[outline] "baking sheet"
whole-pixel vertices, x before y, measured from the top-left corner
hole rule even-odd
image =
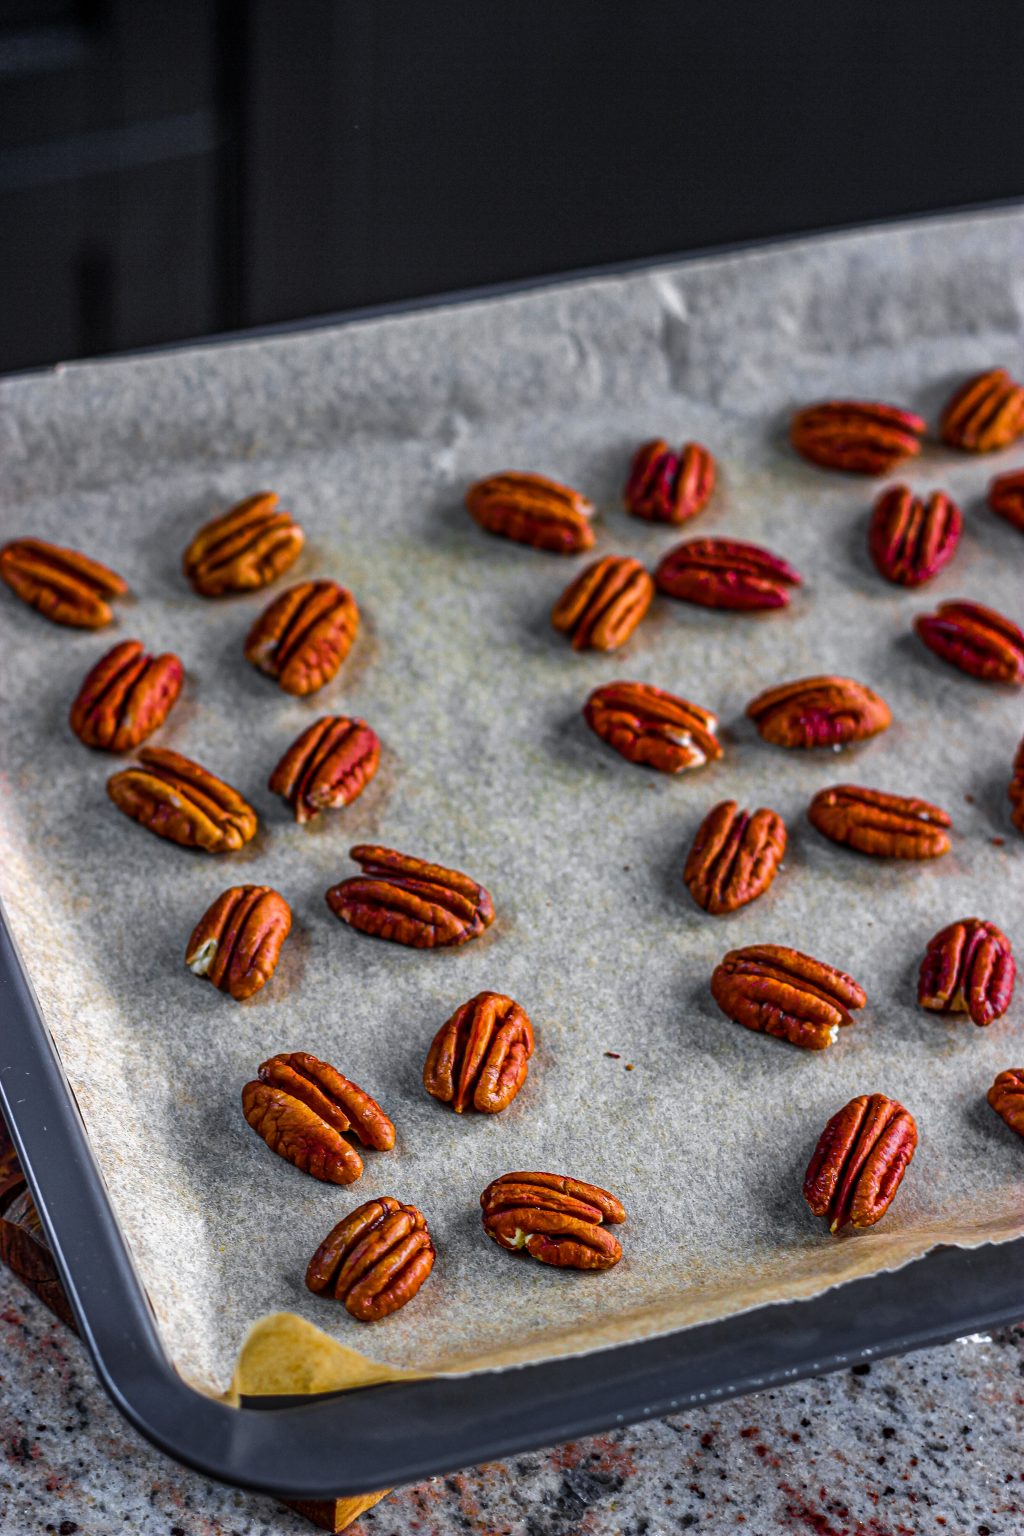
[[[291,1310],[376,1361],[428,1371],[543,1357],[696,1322],[903,1263],[941,1240],[971,1244],[1021,1235],[1020,1146],[983,1101],[995,1072],[1019,1063],[1021,1005],[986,1032],[919,1012],[913,1000],[917,961],[931,933],[973,912],[1019,933],[1024,907],[1024,845],[1009,826],[1004,788],[1023,717],[1019,697],[948,670],[911,639],[910,617],[945,596],[980,597],[1020,620],[1024,545],[980,505],[987,479],[1023,454],[967,459],[931,445],[903,479],[952,491],[968,524],[956,562],[923,594],[888,588],[868,564],[863,536],[875,482],[820,473],[788,453],[784,425],[793,406],[832,394],[896,400],[930,415],[966,371],[1021,359],[1024,215],[1002,213],[811,242],[310,334],[60,371],[0,385],[1,536],[30,532],[80,547],[117,567],[137,595],[114,630],[94,636],[55,629],[2,593],[1,889],[173,1361],[196,1384],[223,1391],[248,1325],[268,1312]],[[599,507],[599,550],[631,551],[652,564],[679,534],[628,519],[618,499],[632,447],[654,433],[706,442],[723,471],[714,503],[688,531],[764,541],[806,575],[790,612],[747,620],[660,601],[625,650],[577,657],[546,622],[551,603],[581,564],[489,539],[462,510],[468,481],[508,466],[553,474],[589,494]],[[242,853],[218,860],[161,843],[114,811],[103,786],[118,762],[86,750],[67,731],[66,710],[88,665],[125,634],[181,653],[189,673],[184,696],[157,740],[194,756],[238,786],[260,810],[261,834]],[[184,586],[179,554],[200,520],[261,486],[276,488],[308,532],[298,576],[335,575],[356,593],[364,626],[339,679],[311,700],[289,700],[241,659],[242,639],[267,594],[206,604]],[[270,1154],[241,1118],[238,1091],[267,1054],[310,1049],[371,1090],[397,1122],[396,1152],[366,1156],[363,1180],[346,1190],[317,1184]],[[489,886],[499,918],[481,941],[432,955],[374,942],[335,922],[322,896],[353,868],[346,849],[368,839],[456,866]],[[502,1253],[479,1232],[478,1193],[498,1172],[540,1166],[611,1186],[629,1208],[624,1262],[607,1275],[562,1274]],[[706,980],[725,949],[752,942],[790,942],[853,972],[871,1001],[831,1051],[809,1055],[745,1031],[717,1013]],[[922,1143],[896,1203],[879,1229],[836,1242],[801,1201],[802,1170],[825,1119],[857,1091],[900,1097],[917,1116]],[[439,1248],[434,1274],[411,1307],[371,1329],[303,1289],[305,1262],[326,1229],[357,1202],[386,1192],[422,1206]],[[503,1116],[459,1119],[424,1095],[419,1076],[431,1035],[459,1002],[486,987],[516,996],[539,1034],[527,1087]],[[718,712],[727,752],[714,767],[671,781],[628,765],[588,733],[578,710],[592,686],[621,676],[656,682]],[[786,866],[767,897],[726,920],[700,913],[680,885],[686,847],[708,807],[726,795],[779,810],[791,831]],[[188,974],[181,959],[193,922],[225,885],[257,880],[279,888],[296,920],[272,985],[241,1008]],[[878,687],[896,717],[885,736],[844,754],[787,754],[761,743],[742,712],[752,694],[776,680],[832,669]],[[926,797],[954,814],[954,852],[931,866],[880,865],[824,842],[802,820],[811,793],[841,779]],[[283,747],[327,710],[363,714],[384,740],[382,771],[356,805],[299,829],[264,784]]]

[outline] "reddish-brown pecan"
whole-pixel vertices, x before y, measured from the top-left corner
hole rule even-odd
[[[344,880],[327,892],[326,900],[337,917],[361,932],[417,948],[428,948],[462,944],[483,932],[495,918],[490,892],[463,873],[376,845],[359,845],[350,849],[350,857],[361,866],[364,874]]]
[[[487,477],[471,486],[466,494],[466,504],[472,518],[488,532],[543,550],[563,554],[576,554],[593,548],[594,534],[590,521],[593,505],[580,493],[536,473],[506,472]]]
[[[587,724],[605,742],[630,761],[674,774],[697,768],[721,758],[722,750],[715,734],[718,722],[714,715],[682,698],[648,684],[629,682],[615,682],[597,687],[588,697],[583,712]]]
[[[363,1146],[386,1152],[394,1147],[395,1131],[392,1122],[373,1098],[330,1065],[303,1051],[276,1055],[260,1065],[257,1079],[246,1084],[242,1091],[243,1112],[249,1125],[262,1137],[270,1149],[301,1170],[322,1181],[345,1185],[359,1178],[363,1170],[362,1158],[345,1136],[353,1132]]]
[[[683,883],[698,906],[716,918],[763,896],[777,874],[786,852],[786,825],[781,816],[764,808],[753,812],[741,811],[735,800],[724,800],[709,811],[699,826],[683,870]]]
[[[143,748],[139,754],[139,763],[115,774],[108,780],[107,793],[121,811],[158,835],[186,847],[196,847],[212,853],[235,851],[251,840],[258,826],[256,813],[237,791],[189,758],[164,748]]]
[[[803,457],[820,466],[870,475],[886,474],[901,461],[919,453],[926,422],[916,414],[885,404],[854,401],[827,401],[806,408],[794,414],[790,427],[790,439],[793,446]]]
[[[746,715],[754,721],[762,739],[783,747],[805,749],[837,746],[866,739],[885,730],[891,722],[891,713],[885,701],[868,687],[853,680],[831,674],[792,681],[764,691],[748,704]]]
[[[1006,447],[1024,432],[1024,388],[1013,380],[1004,368],[995,368],[971,377],[951,397],[944,409],[940,421],[940,436],[948,445],[970,452],[988,452]]]
[[[422,1078],[427,1092],[461,1114],[468,1106],[485,1113],[498,1113],[507,1107],[525,1082],[534,1045],[533,1025],[524,1010],[512,998],[492,992],[482,992],[458,1008],[437,1033],[429,1050]]]
[[[1011,819],[1015,827],[1024,834],[1024,738],[1022,738],[1015,755],[1012,776],[1008,789],[1008,797],[1011,803]]]
[[[988,487],[988,504],[991,510],[1024,533],[1024,470],[1019,469],[993,479]]]
[[[756,945],[728,952],[712,974],[711,993],[719,1007],[728,1017],[752,1030],[776,1036],[802,1048],[818,1050],[832,1045],[841,1027],[854,1023],[850,1013],[863,1007],[867,999],[862,989],[848,974],[791,948],[777,945]]]
[[[380,1320],[407,1304],[416,1295],[433,1268],[435,1251],[424,1217],[418,1208],[386,1195],[361,1205],[336,1225],[316,1250],[306,1270],[306,1286],[316,1294],[326,1294],[342,1302],[353,1317],[366,1323]]]
[[[1015,965],[1010,940],[992,923],[972,917],[951,924],[931,938],[921,965],[918,984],[918,1003],[928,1010],[967,1014],[975,1025],[984,1028],[1006,1013],[1012,1000],[1015,977]]]
[[[178,697],[184,675],[181,660],[170,652],[155,657],[145,652],[141,643],[128,639],[115,646],[94,665],[85,678],[70,711],[70,727],[85,745],[113,752],[124,752],[136,747],[163,723]]]
[[[518,1172],[501,1175],[486,1188],[480,1197],[485,1232],[502,1247],[511,1250],[525,1249],[531,1256],[551,1266],[603,1271],[615,1265],[622,1256],[621,1246],[605,1225],[625,1222],[627,1213],[615,1196],[597,1186],[565,1176],[539,1172]]]
[[[869,552],[879,573],[892,583],[912,587],[920,586],[934,577],[953,557],[962,533],[963,519],[958,506],[942,491],[933,491],[926,500],[916,496],[906,485],[897,485],[884,490],[875,502],[869,530]]]
[[[880,1220],[891,1204],[917,1145],[917,1127],[911,1114],[895,1100],[878,1094],[857,1096],[828,1121],[810,1161],[803,1184],[804,1197],[814,1214],[827,1220],[834,1234],[848,1225],[856,1229],[868,1228]]]
[[[789,587],[800,586],[802,579],[797,571],[780,558],[758,546],[727,538],[705,538],[682,542],[667,552],[654,572],[657,590],[671,597],[702,606],[735,611],[760,611],[785,607],[790,601]]]
[[[183,569],[194,590],[201,595],[210,597],[262,588],[290,567],[298,556],[304,543],[304,531],[286,510],[278,510],[279,496],[270,492],[260,492],[241,501],[199,529],[184,553]]]
[[[1024,631],[1003,615],[983,605],[969,601],[955,600],[940,604],[935,613],[918,615],[914,625],[915,631],[926,646],[942,659],[978,679],[1014,685],[1024,685]]]
[[[605,556],[587,567],[564,591],[552,611],[551,621],[555,629],[570,636],[573,649],[615,650],[626,642],[646,614],[654,594],[654,582],[640,562],[628,556]]]
[[[246,999],[262,988],[275,971],[283,944],[290,930],[292,917],[289,905],[279,893],[269,887],[246,885],[227,889],[211,906],[196,925],[186,949],[185,964],[196,975],[204,978],[239,1002]]]
[[[713,491],[716,478],[715,460],[708,450],[696,442],[687,443],[676,453],[664,439],[654,439],[644,443],[636,452],[623,493],[625,505],[632,515],[647,520],[679,525],[698,514],[707,503]]]
[[[1018,1068],[1004,1070],[996,1078],[987,1095],[988,1102],[1010,1128],[1019,1135],[1024,1136],[1024,1069]]]
[[[950,850],[948,831],[952,820],[945,811],[925,801],[858,786],[841,784],[818,791],[809,805],[807,815],[813,826],[832,841],[878,857],[921,860],[941,856]]]
[[[256,667],[275,680],[284,691],[296,695],[306,695],[319,689],[335,676],[350,649],[358,630],[359,612],[352,594],[333,580],[320,580],[296,584],[278,596],[254,623],[245,642],[245,657]]]
[[[377,771],[381,744],[374,731],[360,718],[325,716],[310,725],[290,746],[268,780],[270,790],[282,796],[292,808],[297,822],[306,823],[324,810],[342,807],[356,799]]]
[[[109,600],[126,595],[128,588],[126,582],[109,568],[75,551],[35,538],[28,537],[9,542],[0,549],[0,577],[21,600],[51,621],[65,626],[92,629],[104,628],[114,619]]]

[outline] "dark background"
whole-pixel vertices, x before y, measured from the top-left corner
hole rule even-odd
[[[0,0],[0,371],[466,287],[755,238],[1024,195],[1023,0],[845,0],[158,0]]]

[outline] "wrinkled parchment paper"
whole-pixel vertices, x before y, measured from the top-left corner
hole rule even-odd
[[[955,563],[924,593],[888,587],[867,562],[864,529],[876,482],[816,471],[788,451],[783,428],[793,406],[833,394],[906,403],[930,417],[965,372],[1024,361],[1024,214],[1011,212],[824,239],[337,329],[62,370],[0,386],[1,536],[33,533],[84,549],[123,572],[136,596],[112,630],[94,635],[55,628],[0,591],[3,897],[173,1361],[191,1380],[221,1392],[248,1326],[267,1312],[292,1311],[375,1361],[427,1371],[543,1357],[670,1329],[900,1265],[940,1241],[971,1245],[1024,1233],[1024,1148],[984,1103],[995,1073],[1024,1060],[1024,999],[987,1032],[917,1010],[915,972],[927,938],[958,916],[985,915],[1024,942],[1024,841],[1010,827],[1004,789],[1024,718],[1019,694],[977,683],[935,660],[911,637],[911,618],[943,597],[971,596],[1024,618],[1024,539],[982,506],[986,481],[1024,451],[973,460],[930,445],[904,478],[951,491],[966,511],[966,532]],[[689,534],[730,534],[778,549],[807,579],[788,612],[752,619],[661,601],[623,652],[575,655],[547,623],[550,606],[581,564],[485,536],[461,506],[469,481],[505,467],[544,471],[586,492],[598,504],[598,551],[632,551],[652,564],[679,534],[627,518],[618,499],[632,449],[651,434],[705,442],[721,464],[721,489]],[[257,805],[262,831],[243,853],[218,859],[163,843],[114,810],[104,784],[119,762],[81,747],[67,728],[67,708],[88,665],[124,635],[180,652],[188,669],[184,696],[158,739],[222,773]],[[364,625],[340,677],[313,699],[291,700],[242,660],[242,638],[268,595],[200,601],[180,576],[180,553],[195,527],[241,495],[276,488],[309,536],[291,579],[332,575],[355,591]],[[377,1096],[398,1125],[396,1152],[367,1156],[360,1184],[323,1186],[274,1156],[243,1122],[238,1092],[266,1055],[296,1048],[320,1054]],[[348,847],[367,839],[458,867],[491,889],[499,918],[481,941],[427,954],[371,940],[336,922],[323,901],[327,886],[353,872]],[[807,1054],[728,1022],[708,996],[708,975],[726,949],[757,941],[788,942],[852,972],[871,1001],[831,1051]],[[499,1172],[560,1170],[613,1188],[629,1207],[622,1264],[605,1276],[558,1272],[500,1251],[480,1233],[478,1193]],[[920,1149],[891,1212],[877,1230],[837,1241],[810,1215],[799,1192],[806,1160],[826,1119],[857,1091],[898,1096],[919,1120]],[[331,1225],[358,1202],[388,1192],[422,1206],[436,1239],[438,1264],[414,1305],[371,1328],[303,1288],[307,1257]],[[539,1042],[526,1087],[504,1115],[458,1118],[424,1094],[419,1077],[430,1038],[456,1005],[485,987],[513,994],[533,1017]],[[632,767],[587,732],[579,709],[592,686],[618,677],[653,681],[718,712],[725,759],[677,781]],[[697,910],[680,883],[685,850],[708,807],[726,796],[779,810],[791,831],[786,865],[768,896],[724,921]],[[272,883],[292,902],[296,922],[273,983],[243,1007],[192,977],[181,962],[193,922],[228,884]],[[789,754],[761,743],[742,710],[764,685],[830,669],[868,682],[890,700],[895,724],[881,739],[841,754]],[[954,852],[934,864],[877,863],[823,841],[803,819],[812,792],[838,780],[922,795],[955,818]],[[379,777],[355,805],[304,830],[266,789],[267,775],[297,731],[326,711],[364,715],[385,743]]]

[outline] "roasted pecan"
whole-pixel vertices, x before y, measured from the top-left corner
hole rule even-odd
[[[511,997],[484,991],[462,1005],[440,1029],[432,1042],[424,1068],[423,1081],[427,1092],[461,1114],[469,1105],[483,1113],[498,1113],[507,1107],[525,1082],[534,1044],[532,1024],[524,1010]]]
[[[752,1030],[779,1037],[807,1049],[824,1049],[834,1043],[840,1028],[854,1023],[851,1014],[865,1005],[867,995],[851,977],[841,971],[789,947],[769,944],[752,946],[728,952],[712,974],[710,988],[717,1005],[728,1017]]]
[[[627,1213],[615,1196],[597,1186],[568,1177],[540,1172],[515,1172],[498,1177],[480,1195],[484,1230],[501,1246],[509,1250],[524,1249],[541,1262],[558,1267],[603,1270],[613,1267],[622,1256],[621,1246],[604,1225],[625,1222]]]
[[[246,1084],[242,1091],[243,1112],[248,1123],[278,1155],[319,1180],[345,1185],[359,1178],[364,1167],[358,1153],[345,1137],[352,1132],[364,1146],[383,1151],[393,1149],[395,1137],[394,1125],[374,1099],[330,1065],[303,1051],[273,1056],[258,1067],[259,1078]]]
[[[991,510],[1024,533],[1024,470],[1019,469],[993,479],[988,487],[988,504]]]
[[[853,680],[831,675],[796,680],[764,691],[748,704],[746,715],[755,722],[762,739],[784,747],[806,749],[837,746],[866,739],[885,730],[891,722],[891,713],[885,701],[868,687]]]
[[[787,606],[790,599],[789,587],[800,585],[802,579],[797,571],[781,559],[759,546],[725,538],[707,538],[685,541],[669,549],[655,570],[655,583],[658,590],[671,597],[706,607],[742,611],[767,610]]]
[[[596,688],[588,697],[583,710],[585,721],[595,733],[629,761],[649,766],[666,773],[679,773],[700,767],[721,757],[722,749],[716,738],[717,718],[709,712],[677,696],[648,684],[628,682],[613,682]]]
[[[698,829],[684,866],[683,881],[695,902],[712,915],[723,915],[749,903],[765,892],[773,881],[786,851],[787,837],[784,821],[776,812],[762,807],[753,813],[739,809],[736,801],[728,800],[714,806]]]
[[[1013,772],[1008,791],[1008,797],[1011,803],[1011,820],[1016,828],[1024,834],[1024,737],[1016,750],[1013,766]]]
[[[341,807],[355,800],[375,774],[379,763],[380,743],[374,731],[361,719],[342,716],[325,716],[313,723],[293,742],[274,770],[269,781],[270,790],[280,795],[291,805],[297,822],[306,823],[324,810]]]
[[[286,590],[268,606],[252,627],[245,643],[245,657],[257,668],[276,680],[283,690],[293,695],[306,695],[319,689],[334,677],[351,648],[358,629],[359,612],[352,594],[333,580],[302,582]]]
[[[1006,1013],[1012,1000],[1015,977],[1015,965],[1010,940],[991,922],[967,917],[948,926],[931,938],[921,965],[918,984],[918,1003],[928,1010],[967,1014],[975,1025],[984,1028]]]
[[[212,853],[235,851],[251,840],[258,826],[256,813],[237,791],[194,761],[168,749],[146,747],[139,752],[139,763],[115,774],[108,780],[107,793],[120,810],[158,835],[186,847],[196,847]]]
[[[1006,447],[1024,432],[1024,388],[1013,380],[1004,368],[995,368],[971,377],[954,394],[945,407],[940,420],[940,434],[944,442],[954,447],[971,452],[988,452]]]
[[[879,573],[892,583],[912,587],[920,586],[934,577],[953,557],[961,536],[963,521],[959,507],[942,491],[933,491],[925,502],[903,484],[884,490],[875,502],[869,530],[869,551]]]
[[[543,550],[564,554],[576,554],[593,548],[594,534],[590,520],[593,504],[576,491],[540,475],[520,472],[506,472],[487,477],[471,486],[466,495],[466,505],[473,519],[488,532]]]
[[[275,972],[282,946],[290,930],[292,918],[289,905],[279,893],[268,887],[246,885],[227,889],[209,908],[194,929],[186,949],[185,963],[194,974],[203,977],[238,1001],[246,999],[262,988]]]
[[[570,636],[573,649],[616,650],[627,640],[646,614],[654,594],[654,583],[640,562],[628,556],[605,556],[585,568],[563,592],[552,612],[551,621],[555,629]]]
[[[418,1208],[386,1195],[361,1205],[336,1225],[316,1250],[306,1271],[306,1286],[316,1294],[328,1294],[343,1303],[351,1315],[362,1322],[378,1321],[410,1302],[432,1271],[435,1253],[424,1216]]]
[[[344,880],[327,892],[326,900],[337,917],[364,933],[422,949],[461,944],[482,933],[495,918],[490,892],[463,873],[376,845],[359,845],[350,849],[350,857],[362,866],[364,874]]]
[[[625,505],[632,515],[647,520],[673,524],[683,523],[702,511],[712,494],[716,478],[715,460],[708,450],[696,442],[687,443],[676,453],[664,439],[654,439],[644,443],[636,452],[623,493]]]
[[[290,567],[301,551],[304,541],[303,530],[287,511],[277,510],[279,498],[274,492],[260,492],[239,502],[226,512],[200,528],[186,549],[183,559],[184,572],[196,592],[208,597],[262,588]]]
[[[127,594],[127,583],[109,568],[73,550],[29,537],[11,541],[0,549],[0,578],[28,605],[53,622],[70,627],[97,629],[108,625],[114,617],[108,600]]]
[[[946,831],[952,820],[945,811],[925,801],[844,783],[821,790],[812,799],[806,815],[814,827],[831,840],[870,855],[902,859],[927,859],[937,857],[949,851],[950,841]]]
[[[886,404],[852,401],[829,401],[810,406],[796,413],[790,424],[790,440],[796,451],[811,462],[829,468],[872,475],[887,474],[900,461],[919,453],[926,424],[922,418],[912,413]]]
[[[1024,1069],[1017,1068],[1004,1070],[996,1078],[987,1095],[988,1102],[1010,1128],[1024,1137]]]
[[[969,601],[955,600],[940,604],[935,613],[918,615],[914,625],[915,631],[927,647],[942,659],[970,675],[983,680],[1016,685],[1024,684],[1024,631],[1003,615],[983,605]]]
[[[861,1229],[877,1224],[891,1204],[918,1142],[915,1120],[901,1104],[880,1094],[857,1096],[828,1121],[808,1166],[803,1187],[804,1197],[814,1214],[828,1219],[830,1231],[836,1233],[847,1225]]]
[[[140,641],[126,640],[115,646],[94,665],[85,678],[70,711],[70,727],[85,745],[114,752],[123,752],[136,747],[163,723],[178,697],[183,679],[183,665],[176,655],[168,652],[155,657],[145,652]]]

